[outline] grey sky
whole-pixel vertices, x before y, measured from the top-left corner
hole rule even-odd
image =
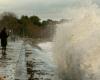
[[[7,12],[8,11],[13,12],[20,16],[21,15],[26,15],[30,16],[31,15],[35,15],[39,16],[39,17],[44,19],[48,18],[52,18],[57,19],[63,18],[63,16],[61,14],[64,8],[67,8],[65,7],[73,5],[74,2],[78,0],[0,0],[0,11],[3,12]],[[98,0],[96,2],[100,3],[100,1]]]

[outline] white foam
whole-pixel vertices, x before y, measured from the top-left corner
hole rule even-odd
[[[91,1],[88,5],[87,3],[88,1],[85,3],[86,5],[78,6],[76,8],[76,6],[69,9],[70,12],[68,13],[71,13],[69,17],[72,19],[70,22],[67,22],[63,24],[58,25],[54,39],[54,51],[55,61],[57,62],[58,66],[59,74],[61,79],[64,80],[96,80],[100,80],[100,46],[100,17],[99,13],[100,11],[96,4],[93,4]],[[65,15],[67,15],[66,13]]]

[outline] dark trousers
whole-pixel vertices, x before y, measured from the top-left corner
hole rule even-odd
[[[6,55],[6,47],[2,47],[2,57],[4,57],[5,59]]]

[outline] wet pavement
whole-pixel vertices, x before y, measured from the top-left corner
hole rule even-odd
[[[0,80],[15,80],[16,75],[15,77],[16,73],[16,67],[18,63],[22,48],[23,44],[23,41],[18,41],[16,42],[9,42],[7,48],[7,52],[6,50],[7,55],[6,58],[2,59],[2,55],[0,54]],[[1,49],[0,52],[1,53]]]
[[[15,80],[28,80],[27,71],[26,63],[25,50],[24,45],[23,45],[21,50],[20,53],[18,62],[16,66],[16,71]]]
[[[59,80],[57,79],[56,70],[56,66],[53,61],[53,59],[51,53],[51,52],[46,49],[43,49],[43,46],[37,45],[42,49],[39,49],[36,47],[29,45],[31,44],[26,44],[22,41],[18,41],[14,42],[9,42],[8,46],[7,47],[7,55],[5,59],[2,59],[1,57],[3,56],[0,54],[0,80]],[[0,52],[1,53],[1,49]]]
[[[55,65],[50,58],[50,54],[45,52],[44,50],[40,50],[36,48],[37,49],[33,48],[32,47],[32,46],[28,44],[26,46],[26,53],[27,65],[28,79],[29,80],[57,80],[57,76],[54,74],[56,74],[55,70],[56,66]]]

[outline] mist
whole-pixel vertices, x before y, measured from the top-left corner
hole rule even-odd
[[[65,11],[64,16],[71,19],[71,21],[58,25],[54,38],[54,57],[55,61],[58,66],[58,70],[59,78],[62,80],[100,80],[100,10],[98,6],[98,5],[93,2],[85,0],[84,2],[80,0],[80,1],[76,2],[78,3],[72,6],[74,7],[68,8],[67,7],[67,12],[66,14],[66,9],[63,11]]]

